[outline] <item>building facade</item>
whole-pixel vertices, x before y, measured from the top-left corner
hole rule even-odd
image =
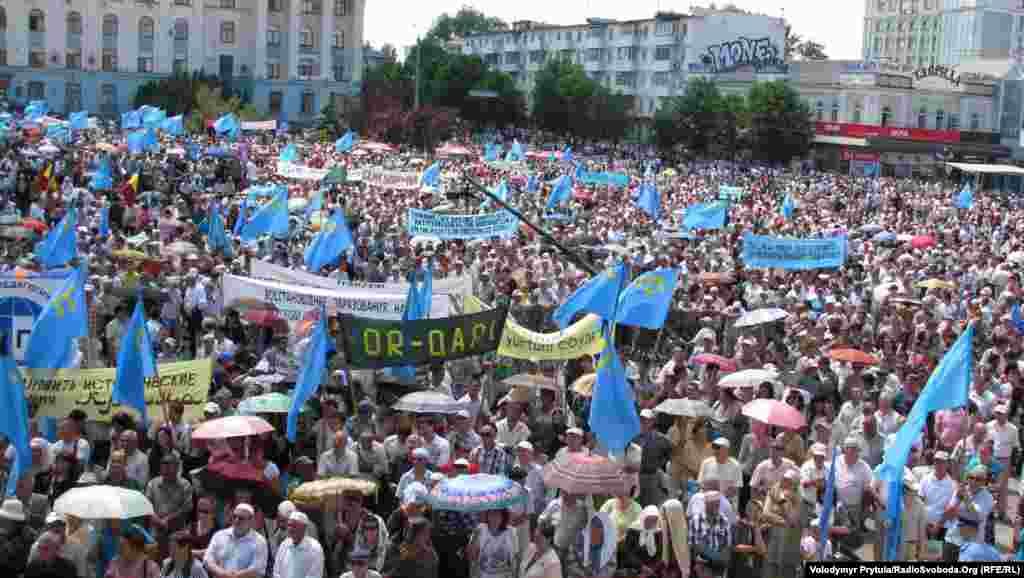
[[[332,98],[339,103],[358,92],[363,68],[363,21],[365,0],[0,0],[0,91],[16,102],[46,98],[52,110],[65,113],[80,110],[112,117],[130,109],[137,88],[148,81],[173,74],[200,71],[217,76],[270,117],[296,122],[311,121]]]
[[[531,91],[536,74],[550,58],[564,58],[583,66],[588,75],[611,89],[633,97],[633,113],[639,117],[652,117],[662,99],[683,94],[689,74],[728,73],[745,68],[758,71],[783,71],[785,24],[780,18],[729,11],[699,11],[693,14],[659,13],[652,19],[621,21],[593,18],[581,25],[553,26],[530,22],[517,22],[510,31],[475,35],[465,38],[462,44],[463,53],[480,56],[484,62],[510,74],[527,94]]]

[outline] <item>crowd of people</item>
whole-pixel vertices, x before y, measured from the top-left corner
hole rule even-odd
[[[629,175],[627,188],[576,184],[572,201],[553,219],[545,206],[552,182],[575,166],[552,152],[514,163],[486,163],[470,142],[471,155],[444,158],[441,188],[396,190],[357,180],[369,169],[421,170],[423,154],[401,148],[348,151],[283,135],[244,136],[221,156],[207,156],[203,144],[164,141],[163,152],[132,155],[97,143],[117,137],[100,132],[52,155],[38,155],[32,142],[8,142],[3,215],[37,219],[53,227],[72,206],[79,212],[78,260],[88,265],[91,335],[78,340],[77,368],[112,367],[140,285],[159,362],[212,358],[215,366],[201,421],[184,419],[184,406],[172,401],[147,424],[123,411],[106,423],[79,410],[61,418],[56,432],[47,432],[46,418],[32,418],[32,465],[0,508],[0,568],[25,577],[395,578],[472,577],[480,578],[794,576],[807,560],[884,559],[889,488],[877,469],[934,368],[968,323],[974,323],[976,359],[968,406],[934,413],[914,446],[904,474],[900,560],[987,560],[1024,557],[1024,512],[1017,512],[1014,482],[1021,463],[1021,321],[1014,308],[1024,295],[1019,268],[1024,256],[1019,207],[978,184],[973,208],[956,208],[959,182],[849,176],[733,162],[688,162],[669,167],[645,147],[579,146],[575,162]],[[320,183],[278,176],[278,153],[289,143],[297,144],[307,167],[346,166],[351,180],[328,190],[323,210],[344,209],[356,241],[351,256],[313,273],[341,281],[400,282],[429,260],[436,278],[471,275],[474,295],[537,331],[553,331],[550,313],[589,277],[580,260],[599,270],[622,258],[635,274],[666,266],[681,270],[668,324],[660,331],[627,331],[619,338],[637,399],[641,431],[623,456],[611,456],[627,482],[616,496],[566,492],[546,484],[546,465],[606,453],[588,422],[589,393],[572,385],[596,368],[591,356],[540,364],[488,355],[438,366],[413,387],[442,390],[465,408],[448,414],[410,414],[390,409],[400,390],[382,371],[348,370],[338,353],[291,444],[281,414],[263,416],[277,427],[271,434],[195,444],[191,435],[200,422],[236,414],[245,398],[294,388],[304,343],[281,326],[255,323],[222,299],[223,274],[247,275],[254,258],[300,271],[312,230],[296,215],[288,238],[245,244],[233,237],[233,259],[208,249],[203,224],[211,212],[227,206],[227,228],[257,210],[242,203],[247,187],[268,183],[287,185],[291,198],[312,198]],[[466,199],[465,176],[489,188],[508,183],[508,204],[550,231],[559,247],[524,227],[512,238],[463,241],[411,240],[402,222],[408,208],[474,212],[482,199]],[[850,252],[842,269],[793,272],[744,268],[741,236],[747,232],[805,238],[847,234]],[[433,508],[429,493],[444,479],[480,473],[506,477],[524,488],[528,500],[510,508],[469,513]],[[71,489],[102,484],[137,490],[152,502],[154,515],[126,520],[85,520],[55,511],[54,502]],[[721,184],[741,188],[722,229],[681,232],[687,206],[718,199]],[[742,407],[758,398],[781,400],[801,412],[807,425],[796,430],[748,418]],[[356,486],[320,503],[288,499],[302,483],[335,478],[370,479],[377,489],[369,494]],[[202,473],[218,464],[245,465],[263,474],[258,483],[213,485]],[[38,270],[30,240],[11,239],[1,259],[4,270]],[[640,182],[653,182],[661,193],[659,223],[629,199]],[[558,387],[531,391],[504,386],[502,378],[522,371],[547,375]],[[724,375],[763,368],[774,376],[742,387],[718,387]],[[751,329],[734,326],[745,313],[763,308],[780,308],[786,315]],[[707,415],[678,416],[655,409],[676,398],[706,406]],[[100,159],[114,166],[115,188],[95,191],[88,185]],[[835,481],[827,544],[819,544],[820,521],[831,469]],[[831,351],[859,349],[870,362],[835,359]],[[528,150],[543,148],[546,137],[516,132]],[[103,210],[109,210],[109,236],[101,230]],[[783,202],[796,201],[793,215],[783,216]]]

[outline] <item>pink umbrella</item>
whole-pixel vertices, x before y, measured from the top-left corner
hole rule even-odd
[[[912,238],[910,242],[913,248],[920,249],[934,246],[936,242],[935,238],[931,236],[927,235],[920,235]]]
[[[195,429],[191,439],[200,440],[224,439],[226,438],[255,436],[274,431],[274,427],[264,419],[254,416],[229,416],[208,421],[201,424]]]
[[[788,429],[799,429],[807,425],[804,417],[798,410],[783,402],[773,399],[756,399],[745,405],[742,409],[742,414],[760,422]]]
[[[735,372],[738,368],[735,362],[719,355],[707,353],[702,353],[695,356],[691,359],[692,363],[700,365],[708,364],[717,366],[722,372]]]

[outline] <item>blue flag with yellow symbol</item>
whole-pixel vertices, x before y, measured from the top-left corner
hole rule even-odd
[[[656,222],[660,220],[660,195],[653,183],[642,183],[640,193],[636,201],[637,206],[643,210],[651,219],[652,221]]]
[[[296,384],[295,393],[288,411],[286,433],[288,440],[294,442],[297,434],[297,422],[300,411],[305,402],[315,394],[323,380],[323,375],[327,365],[327,356],[330,348],[326,317],[326,311],[321,310],[310,341],[302,355],[302,363]]]
[[[640,432],[640,423],[632,388],[627,381],[625,369],[614,345],[614,336],[610,335],[606,324],[602,339],[604,347],[598,361],[588,422],[599,443],[605,446],[614,454],[621,454],[629,444]]]
[[[142,113],[137,110],[133,111],[129,111],[121,114],[121,130],[142,128]]]
[[[231,243],[226,233],[226,225],[221,211],[215,206],[209,217],[207,239],[208,248],[212,253],[220,252],[227,258],[234,258],[234,251]]]
[[[243,225],[240,236],[244,242],[252,242],[262,235],[270,235],[276,237],[283,237],[288,235],[289,231],[288,206],[288,190],[282,186],[270,203],[263,206]]]
[[[781,209],[782,215],[785,220],[789,220],[792,219],[795,209],[795,203],[793,199],[791,194],[787,193],[783,201]]]
[[[628,271],[625,265],[621,263],[614,267],[599,273],[586,282],[569,296],[566,301],[557,308],[552,316],[562,330],[567,327],[576,313],[581,312],[594,313],[606,319],[614,319],[616,315],[616,308],[620,292],[628,279]]]
[[[653,330],[661,329],[668,315],[678,278],[678,270],[673,268],[661,268],[638,276],[621,294],[616,315],[616,322],[621,324],[642,327]]]
[[[113,403],[133,408],[140,413],[143,423],[148,423],[145,396],[145,380],[157,374],[157,365],[145,318],[141,291],[137,298],[133,314],[121,338],[118,355],[115,381],[112,388],[111,399]]]
[[[335,152],[341,153],[349,151],[354,145],[356,141],[356,138],[353,132],[349,130],[335,142]]]
[[[47,233],[46,237],[36,245],[35,250],[36,260],[46,268],[55,268],[63,266],[73,259],[77,257],[77,229],[78,223],[76,210],[72,207],[59,223]]]
[[[727,215],[728,207],[728,203],[722,202],[704,204],[695,204],[687,206],[685,210],[683,222],[683,228],[688,229],[705,229],[710,230],[724,227]]]
[[[354,247],[354,238],[346,223],[344,212],[336,208],[330,219],[323,226],[321,230],[311,242],[304,255],[305,264],[308,271],[315,273],[325,266],[332,264],[338,260],[345,250]]]
[[[820,530],[817,554],[819,561],[824,559],[825,548],[829,538],[829,529],[831,525],[831,517],[835,502],[835,487],[836,465],[837,456],[839,452],[838,448],[833,448],[833,453],[831,463],[825,488],[825,493],[822,505],[822,509],[819,520],[819,526]]]
[[[73,339],[88,336],[88,319],[84,288],[85,273],[80,269],[73,269],[59,290],[53,294],[34,323],[25,348],[24,361],[26,367],[36,369],[56,369],[69,367],[72,362],[75,349]]]
[[[562,175],[556,182],[549,195],[545,208],[548,210],[554,209],[560,205],[568,203],[572,200],[573,192],[571,178],[567,175]]]
[[[427,266],[423,274],[424,279],[422,283],[418,282],[417,276],[419,271],[412,272],[409,279],[410,287],[407,296],[406,305],[402,321],[412,321],[429,318],[432,300],[432,262],[428,262]],[[415,366],[399,366],[385,369],[387,374],[402,381],[407,381],[415,379]]]
[[[0,435],[4,436],[14,450],[14,459],[8,477],[6,495],[13,496],[23,472],[28,472],[32,464],[29,427],[29,414],[23,379],[11,354],[9,339],[5,337],[0,342],[0,346],[3,350],[0,354],[0,401],[5,411],[0,412]]]

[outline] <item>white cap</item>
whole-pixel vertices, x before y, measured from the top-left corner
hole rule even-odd
[[[234,509],[234,514],[244,513],[250,516],[255,516],[255,512],[254,508],[250,505],[246,503],[239,503]]]
[[[640,417],[646,419],[655,419],[656,416],[653,410],[649,409],[643,409],[640,413]]]
[[[277,510],[279,516],[286,518],[290,517],[291,514],[296,511],[296,507],[294,503],[286,500],[281,502],[278,507]]]
[[[725,436],[720,436],[713,441],[712,444],[714,446],[729,448],[731,448],[731,442]]]
[[[575,427],[567,429],[565,433],[568,435],[576,435],[583,436],[584,434],[583,430],[579,428]]]
[[[516,449],[523,449],[533,451],[534,447],[533,444],[528,441],[523,441],[519,442],[516,447],[518,448]]]
[[[289,515],[288,520],[293,521],[300,522],[307,526],[309,525],[310,521],[307,515],[300,511],[296,510]]]

